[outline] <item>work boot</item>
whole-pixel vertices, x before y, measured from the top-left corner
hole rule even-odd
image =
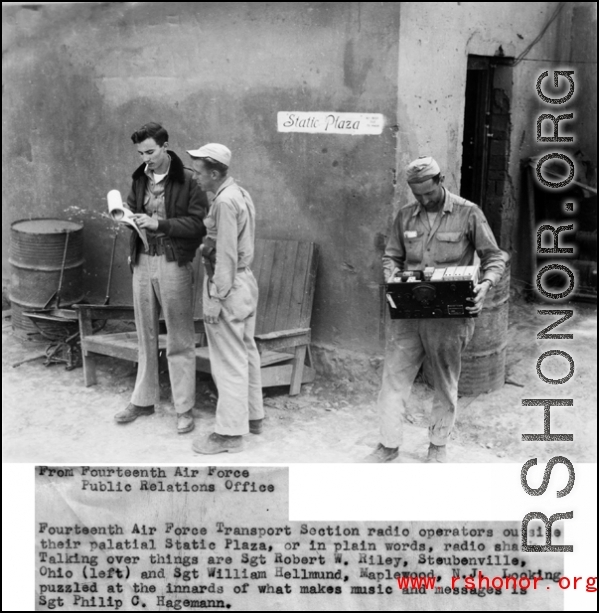
[[[203,454],[215,454],[225,452],[235,453],[243,451],[243,445],[242,436],[223,435],[213,432],[210,435],[194,440],[192,446],[193,451]]]
[[[430,443],[429,445],[427,458],[426,462],[431,462],[446,463],[446,445],[437,445]]]
[[[379,443],[376,449],[365,458],[363,462],[370,463],[382,463],[389,462],[397,458],[399,454],[398,447],[392,448],[386,447]]]
[[[191,409],[185,412],[177,414],[177,430],[178,434],[184,434],[192,431],[195,426],[194,417]]]
[[[145,416],[150,415],[154,413],[154,405],[144,406],[140,406],[130,403],[125,409],[115,414],[114,418],[117,423],[128,423],[133,421],[141,416]]]
[[[251,434],[255,434],[258,435],[262,433],[263,429],[263,419],[256,419],[254,420],[249,420],[249,430]]]

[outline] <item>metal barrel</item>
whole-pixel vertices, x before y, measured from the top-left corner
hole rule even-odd
[[[510,254],[501,251],[507,267],[499,282],[487,293],[483,308],[476,320],[474,335],[462,355],[461,372],[457,391],[461,395],[472,396],[496,390],[502,387],[505,382],[505,376],[510,286]]]
[[[12,327],[18,337],[27,338],[28,333],[39,331],[32,322],[23,312],[40,310],[48,306],[56,306],[56,296],[62,276],[62,284],[60,292],[60,306],[68,306],[83,299],[82,275],[83,271],[83,226],[77,223],[56,219],[32,219],[16,221],[11,226],[10,262],[11,266],[11,280],[10,295],[12,311]]]

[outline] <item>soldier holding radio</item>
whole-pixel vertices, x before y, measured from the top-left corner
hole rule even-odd
[[[383,257],[383,268],[386,282],[398,272],[406,270],[423,270],[428,267],[471,266],[477,253],[481,262],[481,280],[474,288],[473,304],[466,309],[474,314],[481,311],[488,290],[500,280],[505,268],[503,257],[481,208],[445,189],[439,165],[431,156],[418,158],[407,166],[406,178],[415,200],[398,211]],[[388,462],[399,456],[403,413],[415,378],[426,355],[430,361],[433,373],[435,392],[429,426],[429,445],[427,461],[446,462],[446,446],[456,418],[458,382],[461,368],[461,356],[474,331],[475,322],[471,317],[446,319],[403,319],[391,321],[387,342],[382,386],[377,403],[380,427],[380,444],[367,458],[367,462]]]

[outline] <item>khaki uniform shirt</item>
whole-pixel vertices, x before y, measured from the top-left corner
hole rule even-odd
[[[400,209],[394,221],[392,231],[383,256],[384,279],[388,280],[394,268],[405,270],[423,270],[428,267],[470,266],[474,264],[474,254],[477,253],[481,261],[481,273],[479,282],[488,278],[494,286],[501,277],[505,269],[504,259],[482,210],[477,205],[445,190],[444,206],[437,216],[431,229],[426,210],[417,201]]]
[[[146,185],[146,191],[144,197],[144,209],[146,214],[151,217],[161,220],[167,219],[166,215],[165,200],[165,189],[168,178],[168,174],[170,167],[170,157],[169,162],[166,172],[162,178],[157,182],[154,172],[146,167],[144,172],[148,178]],[[149,231],[150,236],[164,236],[163,233],[156,231],[155,232]]]
[[[255,210],[253,202],[248,192],[235,183],[234,178],[228,177],[220,187],[212,201],[209,212],[204,221],[208,237],[216,240],[216,261],[213,279],[210,285],[210,296],[222,300],[226,298],[232,287],[237,270],[251,266],[254,254],[255,216]]]

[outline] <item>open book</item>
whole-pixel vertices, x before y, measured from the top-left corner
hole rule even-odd
[[[148,250],[148,243],[145,229],[140,229],[135,222],[133,218],[134,213],[124,206],[120,192],[117,190],[112,190],[107,194],[108,208],[110,216],[116,221],[127,225],[136,231],[143,243],[146,250]]]

